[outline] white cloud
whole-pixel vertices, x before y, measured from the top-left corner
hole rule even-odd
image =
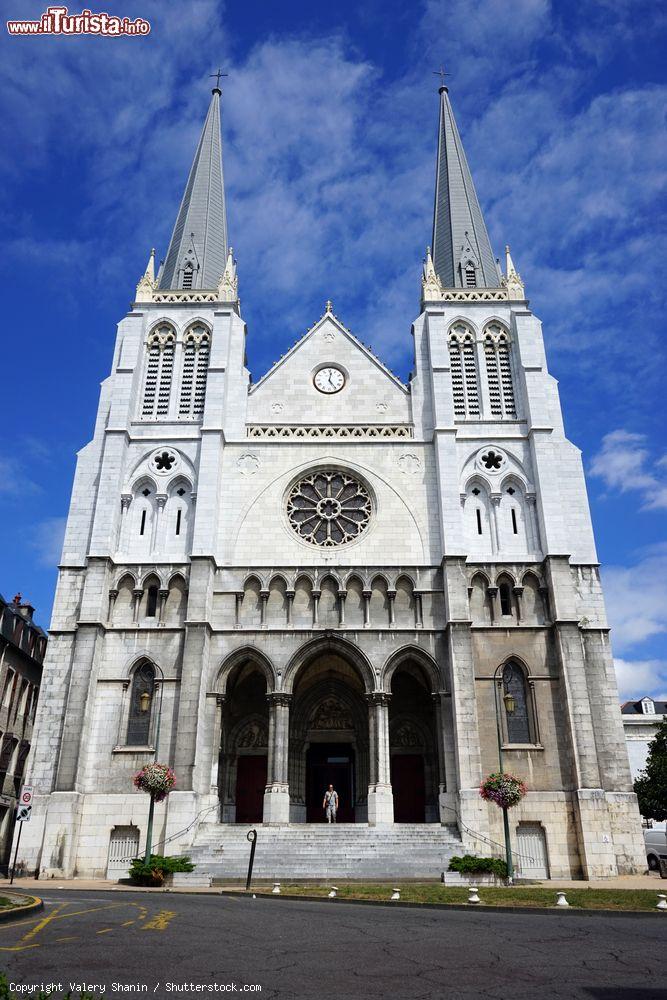
[[[37,554],[37,562],[43,567],[55,567],[59,563],[62,551],[66,522],[66,517],[50,517],[34,525],[30,541],[30,545]]]
[[[602,574],[607,611],[612,630],[612,642],[615,650],[625,655],[638,645],[650,639],[667,633],[667,542],[650,547],[633,566],[607,566],[602,568]]]
[[[659,477],[654,470],[661,472],[667,465],[666,456],[653,457],[647,445],[646,435],[619,429],[605,435],[600,449],[590,463],[590,474],[603,480],[607,487],[622,492],[637,491],[642,495],[642,509],[667,508],[667,481]]]
[[[658,700],[664,700],[667,689],[667,661],[655,659],[643,660],[631,660],[615,658],[614,662],[619,690],[620,701],[630,700],[635,701],[646,695],[650,696]]]
[[[40,492],[40,486],[28,477],[18,461],[12,458],[4,458],[0,456],[0,493],[10,497],[17,497],[29,495]]]

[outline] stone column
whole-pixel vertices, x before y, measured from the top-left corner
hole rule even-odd
[[[127,547],[128,520],[130,507],[133,497],[131,493],[121,494],[121,515],[117,546],[121,551]]]
[[[346,592],[345,588],[338,591],[339,609],[339,627],[345,627],[345,608]]]
[[[213,752],[212,756],[210,788],[211,794],[217,794],[220,798],[220,776],[219,769],[221,748],[223,717],[224,708],[226,697],[223,693],[215,695],[215,720],[213,730]]]
[[[364,604],[364,628],[370,627],[370,608],[371,590],[363,590],[362,593]]]
[[[415,615],[415,623],[417,628],[423,628],[423,618],[422,595],[420,591],[414,591]]]
[[[150,547],[151,553],[162,544],[163,526],[163,514],[168,497],[166,493],[157,493],[155,498],[157,507],[156,519],[154,519]]]
[[[110,622],[112,621],[115,604],[119,591],[115,588],[109,590],[108,612],[107,617],[107,621]]]
[[[143,588],[135,588],[133,591],[133,624],[138,624],[139,618],[139,607],[142,595],[143,595]]]
[[[499,619],[499,615],[497,603],[498,591],[498,587],[487,587],[487,596],[489,603],[489,607],[491,620],[491,624],[495,625]]]
[[[288,628],[293,627],[292,618],[293,604],[295,593],[296,592],[292,590],[288,590],[286,593],[287,606],[286,609],[286,624]]]
[[[239,591],[235,593],[235,621],[234,628],[239,629],[241,628],[240,616],[242,603],[244,595],[244,591]]]
[[[491,493],[490,498],[491,502],[490,519],[492,546],[492,550],[496,553],[500,551],[500,536],[498,520],[498,511],[502,496],[500,493]]]
[[[158,592],[157,624],[159,626],[164,627],[164,621],[163,621],[166,602],[169,593],[168,589],[161,588]]]
[[[370,777],[368,789],[368,825],[390,824],[394,822],[393,803],[390,774],[390,756],[388,714],[389,693],[384,692],[374,692],[367,696],[369,707]]]
[[[396,590],[389,589],[387,593],[389,604],[389,621],[390,627],[394,627],[396,623],[395,612],[395,606]]]
[[[269,595],[269,590],[262,590],[260,593],[260,628],[267,628],[266,615],[267,603]]]
[[[521,586],[517,586],[513,588],[513,592],[515,599],[515,603],[517,618],[517,624],[521,623],[523,618],[522,599],[524,588]]]
[[[290,802],[288,769],[289,761],[289,707],[292,696],[286,693],[274,692],[267,695],[269,706],[269,747],[267,775],[267,784],[264,796],[263,823],[274,825],[289,823],[289,806]]]
[[[313,627],[319,627],[319,607],[320,591],[313,589],[312,593],[313,607]]]

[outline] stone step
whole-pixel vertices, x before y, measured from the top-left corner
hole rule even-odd
[[[438,878],[452,856],[462,851],[461,839],[456,828],[437,824],[402,824],[373,827],[362,824],[343,824],[332,826],[321,824],[295,824],[279,827],[256,827],[258,835],[253,876],[260,878],[382,878],[413,877]],[[220,879],[245,877],[251,848],[246,835],[250,827],[243,824],[204,824],[198,830],[193,847],[188,852],[199,872]]]

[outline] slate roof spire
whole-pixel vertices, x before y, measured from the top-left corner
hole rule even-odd
[[[442,85],[439,89],[440,99],[440,111],[432,249],[434,268],[443,287],[500,287],[501,275],[493,253],[468,164],[452,110],[447,87]]]
[[[223,178],[220,109],[221,91],[217,85],[212,91],[211,101],[180,206],[166,258],[159,277],[159,288],[164,289],[197,288],[216,289],[224,271],[227,257],[227,228]]]

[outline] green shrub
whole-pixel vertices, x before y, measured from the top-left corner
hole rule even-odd
[[[158,886],[162,884],[166,875],[176,872],[194,872],[195,866],[187,856],[172,856],[168,857],[157,855],[151,855],[149,862],[145,863],[143,858],[135,858],[130,866],[129,875],[131,882],[136,885],[149,886]]]
[[[465,874],[492,874],[500,878],[507,878],[507,866],[505,860],[497,858],[487,858],[470,855],[466,855],[461,857],[457,856],[452,857],[447,870],[455,871]]]

